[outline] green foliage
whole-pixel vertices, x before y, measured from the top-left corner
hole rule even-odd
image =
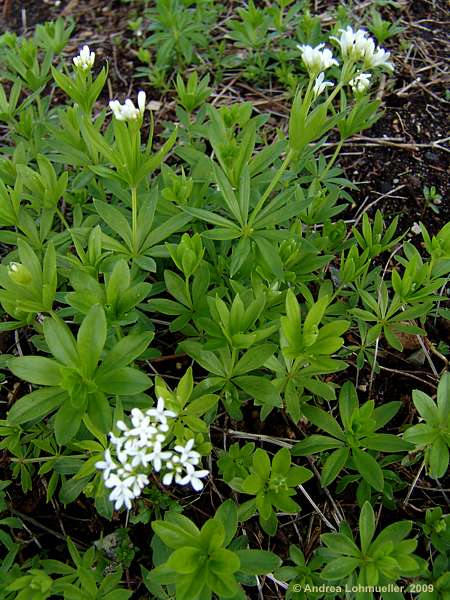
[[[73,566],[55,559],[43,559],[38,563],[38,567],[21,570],[16,565],[10,570],[0,572],[0,582],[5,595],[5,600],[44,600],[55,597],[62,597],[68,600],[127,600],[132,594],[121,586],[122,570],[114,570],[105,576],[103,572],[107,562],[99,556],[93,546],[82,555],[72,541],[67,537],[67,544]]]
[[[132,595],[121,583],[123,569],[133,568],[128,587],[135,585],[135,540],[152,525],[151,556],[136,556],[151,598],[247,598],[244,587],[279,581],[290,599],[337,600],[339,592],[303,591],[306,586],[401,583],[418,586],[420,600],[445,600],[449,590],[448,517],[436,506],[418,526],[421,544],[410,536],[412,525],[384,513],[408,510],[400,493],[415,477],[403,472],[423,458],[430,478],[443,478],[449,465],[449,373],[441,375],[436,400],[416,389],[413,394],[414,411],[407,417],[399,402],[374,396],[373,382],[386,355],[404,361],[403,336],[429,336],[425,347],[432,343],[436,320],[450,318],[445,294],[450,268],[450,224],[431,235],[422,223],[420,243],[398,232],[398,219],[364,211],[352,226],[342,219],[356,185],[346,179],[338,161],[345,140],[373,125],[380,115],[380,102],[370,90],[354,93],[350,82],[362,65],[339,54],[334,36],[349,23],[349,6],[340,6],[324,26],[303,1],[280,0],[237,7],[230,19],[226,4],[207,0],[159,0],[130,6],[128,52],[143,64],[136,71],[142,85],[169,94],[160,101],[174,106],[176,124],[155,118],[141,92],[136,110],[109,113],[103,103],[110,73],[107,64],[74,62],[62,55],[76,24],[62,19],[40,25],[27,38],[8,32],[0,36],[0,115],[2,138],[0,153],[0,290],[2,350],[0,373],[6,417],[0,423],[0,444],[9,478],[0,485],[0,543],[7,553],[0,569],[0,586],[7,600],[53,598],[123,600]],[[97,463],[107,459],[108,440],[126,430],[124,413],[134,408],[155,412],[160,399],[172,413],[170,427],[158,416],[169,445],[192,443],[192,470],[203,457],[211,474],[202,501],[169,491],[163,471],[154,469],[127,517],[133,528],[119,527],[82,554],[69,539],[67,562],[19,552],[29,530],[13,511],[15,485],[28,493],[42,480],[46,501],[91,506],[111,529],[117,519]],[[288,565],[264,548],[279,547],[273,537],[300,508],[301,493],[315,507],[309,535],[290,546]],[[278,97],[271,98],[271,114],[262,113],[266,100],[228,103],[226,89],[216,89],[223,77],[243,88],[285,90],[291,113],[283,120]],[[320,90],[315,73],[301,58],[297,44],[329,44],[339,61],[323,71],[332,84]],[[318,548],[316,513],[328,527],[341,520],[336,508],[322,502],[325,497],[345,496],[340,508],[361,507],[358,542],[345,522],[336,533],[323,533]],[[380,42],[400,32],[374,7],[369,26]],[[207,511],[209,498],[223,497],[227,485],[237,501],[224,500],[211,519]],[[437,213],[441,195],[432,187],[423,189],[427,206]],[[370,395],[360,402],[352,380],[356,371],[360,391]],[[313,455],[311,466],[320,468],[316,483],[305,459]],[[338,134],[331,157],[327,148],[333,130]],[[283,445],[273,456],[259,445]],[[427,567],[414,553],[417,548],[429,558]],[[240,437],[253,442],[230,443],[238,428]],[[143,447],[140,460],[150,462],[150,450]],[[154,384],[156,403],[145,394]],[[441,361],[442,341],[434,355]],[[358,592],[354,600],[373,598]],[[373,68],[371,83],[381,75]]]
[[[112,428],[112,411],[107,397],[139,394],[151,386],[151,381],[143,372],[128,365],[143,352],[152,338],[153,334],[130,335],[122,338],[109,352],[104,352],[107,334],[107,327],[104,309],[95,303],[81,323],[76,339],[64,322],[55,317],[47,318],[43,325],[45,340],[54,359],[42,356],[23,356],[10,359],[8,366],[15,375],[33,384],[46,386],[22,397],[9,412],[8,423],[18,425],[42,418],[56,410],[54,429],[57,442],[63,444],[69,442],[77,433],[82,421],[86,416],[104,434]]]
[[[418,449],[423,450],[425,455],[424,459],[431,477],[438,479],[447,473],[449,459],[450,437],[450,374],[445,371],[439,382],[436,403],[430,396],[419,390],[413,390],[413,403],[423,422],[408,428],[404,434],[404,439],[413,444]]]
[[[200,530],[190,519],[177,513],[166,512],[165,521],[153,521],[152,527],[157,536],[169,550],[167,559],[150,572],[144,580],[149,590],[159,599],[167,596],[157,592],[159,585],[167,585],[168,589],[175,590],[176,599],[195,600],[199,598],[211,598],[213,594],[220,598],[246,598],[240,583],[244,581],[248,584],[255,585],[255,576],[270,572],[279,566],[281,561],[275,554],[267,551],[242,548],[233,541],[236,534],[238,520],[237,509],[232,500],[228,500],[220,506],[213,519],[207,520]]]
[[[271,462],[267,452],[258,448],[254,453],[245,477],[235,477],[229,481],[230,487],[242,493],[255,496],[255,498],[244,503],[240,508],[240,515],[244,518],[250,518],[256,511],[259,515],[259,521],[263,529],[270,535],[275,535],[278,525],[275,509],[290,513],[297,513],[301,508],[292,498],[296,493],[296,487],[310,479],[313,475],[309,469],[291,464],[291,456],[288,448],[282,448],[276,453]]]
[[[376,525],[375,515],[371,504],[366,502],[361,510],[359,518],[359,546],[356,542],[349,527],[342,527],[340,533],[327,533],[320,536],[325,545],[323,556],[327,558],[327,563],[321,572],[321,578],[331,582],[346,582],[364,586],[371,585],[380,585],[397,582],[401,577],[414,576],[419,575],[423,567],[421,559],[413,554],[417,546],[417,540],[408,538],[413,523],[406,521],[396,522],[382,530],[379,534],[375,537]],[[370,592],[366,592],[367,599],[374,597]]]
[[[318,428],[324,431],[329,435],[312,434],[294,446],[292,454],[303,456],[333,450],[324,462],[321,475],[321,485],[327,486],[334,481],[341,471],[351,462],[352,467],[357,470],[366,482],[377,491],[384,491],[384,478],[382,469],[370,451],[383,452],[401,452],[411,449],[411,445],[395,435],[384,433],[377,433],[377,430],[384,426],[393,418],[400,408],[401,402],[391,402],[376,408],[374,401],[368,401],[360,406],[355,388],[351,382],[347,382],[342,386],[339,398],[339,412],[342,426],[328,413],[318,407],[310,406],[305,406],[303,410],[306,417]]]

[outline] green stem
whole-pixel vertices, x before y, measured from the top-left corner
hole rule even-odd
[[[252,226],[256,217],[259,213],[275,187],[279,182],[282,176],[288,167],[294,155],[294,151],[290,150],[287,155],[282,164],[264,193],[261,197],[253,211],[250,217],[248,225]]]
[[[132,219],[132,248],[136,255],[137,253],[137,189],[135,185],[131,189],[131,197]]]
[[[187,299],[188,302],[191,309],[192,311],[193,309],[193,302],[190,290],[189,281],[189,277],[186,277],[185,280],[185,292]]]
[[[70,232],[70,227],[62,212],[59,208],[60,207],[56,206],[56,211],[61,221],[66,229]]]
[[[335,150],[331,158],[328,162],[320,177],[322,181],[324,180],[326,175],[336,160],[342,148],[344,141],[342,138],[337,145]]]
[[[22,464],[33,463],[46,462],[51,460],[55,460],[63,456],[47,456],[35,458],[10,458],[11,462],[16,463]],[[81,454],[75,455],[64,456],[64,458],[75,459],[82,458],[86,458],[86,454]]]

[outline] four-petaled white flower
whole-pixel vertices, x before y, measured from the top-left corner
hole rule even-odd
[[[184,446],[176,445],[173,449],[180,454],[179,459],[182,465],[197,465],[200,459],[200,454],[192,449],[194,445],[195,441],[192,437]]]
[[[132,121],[142,117],[145,111],[146,105],[146,95],[144,91],[140,91],[138,94],[138,107],[136,107],[131,99],[127,98],[124,104],[122,104],[117,100],[113,100],[108,103],[113,113],[115,118],[120,121]]]
[[[309,45],[299,45],[297,46],[300,50],[302,54],[302,59],[309,72],[313,74],[316,74],[329,68],[334,65],[338,65],[338,61],[334,59],[331,50],[324,48],[325,44],[322,43],[313,48]]]
[[[350,80],[349,84],[354,92],[359,93],[363,93],[370,87],[370,82],[371,74],[367,73],[360,73],[351,80]]]
[[[194,467],[188,464],[187,468],[187,472],[185,476],[179,481],[180,485],[185,485],[190,484],[195,491],[199,491],[203,489],[204,485],[201,479],[205,477],[209,474],[209,470],[200,470],[196,471]]]
[[[109,497],[110,501],[115,501],[115,510],[119,510],[124,504],[129,511],[131,508],[131,500],[135,498],[135,494],[131,488],[135,482],[135,476],[130,476],[125,479],[121,479],[118,475],[112,474],[105,482],[105,486],[109,488],[114,488]]]
[[[150,455],[154,470],[158,472],[161,470],[163,461],[166,461],[171,458],[172,454],[170,451],[162,451],[162,447],[160,442],[156,442],[153,447],[153,450]]]
[[[173,411],[165,409],[165,404],[164,399],[160,397],[158,400],[156,408],[147,409],[146,414],[150,417],[152,417],[159,421],[160,425],[159,429],[162,431],[168,431],[167,418],[173,418],[177,416]]]
[[[84,45],[82,49],[80,50],[79,55],[73,58],[73,62],[76,68],[85,71],[89,70],[93,67],[95,60],[95,53],[90,51],[89,45]]]
[[[332,82],[328,81],[324,81],[325,76],[324,72],[321,72],[316,79],[313,90],[314,96],[317,97],[323,93],[327,86],[328,87],[333,87],[334,85]]]
[[[94,464],[96,468],[104,471],[103,476],[106,481],[110,476],[112,471],[118,469],[116,464],[113,460],[109,448],[105,450],[104,457],[104,461],[98,461]]]

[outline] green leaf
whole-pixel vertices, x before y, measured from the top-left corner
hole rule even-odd
[[[423,392],[419,390],[413,390],[413,401],[416,408],[419,413],[425,420],[429,424],[435,426],[439,425],[439,414],[437,406],[429,396]]]
[[[103,372],[98,375],[95,380],[99,389],[105,393],[113,395],[132,395],[140,393],[151,387],[152,381],[146,374],[139,370],[131,367],[123,367],[109,370],[105,373]]]
[[[199,548],[187,546],[183,546],[182,548],[179,548],[172,553],[166,563],[167,567],[172,569],[181,574],[190,574],[195,572],[198,568],[201,555]]]
[[[337,476],[340,472],[347,462],[349,454],[349,447],[345,447],[337,450],[332,453],[327,459],[322,470],[321,477],[321,482],[322,486],[327,486],[336,479]]]
[[[113,349],[108,352],[102,362],[101,366],[98,370],[98,375],[103,374],[114,369],[124,367],[126,366],[138,358],[146,349],[154,336],[154,332],[147,332],[139,334],[130,334],[117,342],[113,348]]]
[[[191,221],[191,216],[181,213],[171,217],[152,231],[150,233],[142,245],[141,252],[143,253],[153,246],[166,239],[174,233],[178,232],[184,229],[185,225]]]
[[[95,207],[100,216],[109,226],[112,230],[118,234],[123,241],[127,244],[128,248],[131,248],[131,241],[132,235],[129,223],[126,217],[116,208],[96,198],[94,202]]]
[[[8,422],[14,425],[19,425],[37,419],[42,418],[53,411],[61,405],[61,403],[68,399],[66,392],[64,392],[57,388],[47,388],[37,390],[18,399],[13,405],[8,414]]]
[[[337,439],[344,441],[345,439],[345,435],[338,423],[333,417],[321,409],[306,404],[303,409],[304,414],[315,426],[325,431]]]
[[[240,237],[240,230],[234,222],[213,212],[202,209],[191,207],[181,207],[188,213],[192,216],[205,222],[213,224],[221,228],[228,229],[235,232]]]
[[[268,480],[270,475],[271,466],[270,465],[270,460],[268,454],[263,449],[257,448],[253,456],[253,468],[260,478],[264,481]]]
[[[359,532],[361,544],[361,550],[365,555],[373,538],[375,531],[376,524],[374,512],[370,502],[366,501],[363,506],[360,513],[359,522]]]
[[[198,542],[198,537],[200,533],[197,528],[193,529],[193,523],[187,518],[180,514],[175,520],[172,513],[169,518],[175,522],[157,520],[151,523],[152,528],[158,537],[170,548],[176,549],[188,546],[199,547]]]
[[[90,477],[80,478],[82,479],[77,479],[73,477],[63,482],[59,494],[59,500],[65,505],[69,504],[77,499],[87,485],[89,481]]]
[[[340,557],[330,561],[321,572],[320,574],[323,579],[330,581],[337,581],[342,580],[348,576],[359,566],[360,562],[357,558],[349,557]]]
[[[382,434],[374,434],[361,440],[362,445],[369,449],[384,452],[398,452],[412,450],[411,444],[403,439],[392,434],[380,433]]]
[[[276,345],[272,344],[265,344],[253,347],[246,352],[240,359],[234,368],[233,375],[241,375],[259,368],[272,356],[276,349]]]
[[[229,210],[233,215],[236,220],[243,226],[243,222],[239,205],[238,201],[230,184],[224,173],[220,167],[216,164],[213,164],[213,169],[216,182],[219,190],[222,194],[226,204]]]
[[[304,467],[295,465],[289,471],[286,477],[286,483],[288,487],[295,487],[304,483],[309,480],[313,477],[312,471]]]
[[[349,381],[344,383],[341,389],[339,397],[339,408],[341,419],[345,429],[350,431],[352,420],[352,415],[359,405],[357,393],[354,384]]]
[[[15,376],[20,378],[33,384],[52,386],[58,386],[61,381],[60,364],[49,358],[38,356],[21,356],[12,358],[8,360],[8,367]]]
[[[45,338],[51,352],[55,358],[65,365],[73,368],[77,368],[79,361],[76,343],[74,338],[69,328],[63,321],[58,318],[52,318],[48,317],[44,320],[43,329]]]
[[[241,376],[233,378],[233,382],[242,389],[249,395],[255,399],[260,404],[271,407],[274,406],[278,407],[281,406],[281,398],[278,391],[272,382],[263,377],[251,376]]]
[[[430,476],[435,479],[442,477],[446,474],[449,462],[449,447],[450,440],[447,433],[447,441],[445,441],[442,434],[435,439],[429,451]]]
[[[374,415],[376,422],[376,429],[379,429],[389,422],[398,412],[402,405],[401,401],[392,401],[378,407],[374,409]]]
[[[235,552],[224,548],[219,548],[209,555],[208,568],[215,572],[217,574],[232,574],[239,570],[240,565],[240,561]]]
[[[254,235],[253,238],[257,246],[266,265],[275,276],[280,280],[284,280],[283,264],[279,254],[277,244],[268,240],[260,235]]]
[[[238,524],[237,506],[230,498],[220,505],[215,514],[214,518],[220,521],[224,529],[225,535],[223,543],[225,547],[229,545],[233,539],[236,533]]]
[[[332,553],[336,555],[346,555],[356,557],[360,556],[360,552],[354,541],[349,537],[342,533],[326,533],[321,535],[321,539]]]
[[[84,367],[85,372],[88,377],[92,376],[96,368],[106,341],[107,328],[105,314],[103,308],[100,304],[96,304],[91,308],[80,326],[77,337],[77,346],[78,354]]]
[[[281,565],[281,559],[276,555],[274,553],[262,550],[257,550],[246,549],[234,551],[240,560],[240,571],[250,575],[262,575],[273,572],[275,570]]]
[[[437,396],[437,403],[439,414],[440,419],[443,423],[447,419],[450,413],[450,373],[446,371],[442,376],[439,383],[438,387]]]
[[[384,488],[384,479],[382,470],[375,459],[371,455],[366,452],[364,452],[357,448],[352,448],[352,456],[356,467],[364,479],[375,489],[381,492]]]
[[[303,331],[304,341],[306,346],[312,346],[317,339],[319,330],[318,327],[322,320],[329,302],[328,296],[324,296],[317,300],[309,310],[304,321]]]
[[[379,534],[370,547],[370,552],[372,556],[382,546],[386,543],[391,542],[394,546],[405,538],[411,530],[412,526],[412,521],[399,521],[388,526]]]
[[[286,475],[290,469],[291,463],[291,457],[290,452],[288,448],[281,448],[275,455],[272,460],[272,473],[275,474]]]
[[[61,446],[66,444],[73,439],[79,429],[84,413],[84,407],[75,407],[67,400],[59,409],[56,415],[54,425],[56,441]]]
[[[330,437],[316,434],[313,434],[302,440],[295,445],[292,450],[292,455],[297,456],[306,456],[332,449],[338,448],[342,446],[343,442]]]
[[[220,520],[209,519],[201,528],[199,542],[205,553],[208,554],[217,549],[222,547],[225,539],[225,531]]]

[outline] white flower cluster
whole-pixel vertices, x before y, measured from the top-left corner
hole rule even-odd
[[[380,47],[376,47],[373,39],[369,37],[366,31],[361,29],[355,32],[349,25],[345,30],[339,30],[341,34],[340,38],[333,37],[329,38],[338,42],[344,61],[363,61],[364,68],[371,69],[378,67],[383,67],[393,70],[393,65],[389,61],[390,53]],[[321,95],[327,87],[333,87],[334,83],[330,81],[324,81],[325,71],[334,65],[338,66],[338,61],[334,58],[331,49],[325,48],[325,44],[321,43],[315,47],[308,45],[298,45],[302,55],[302,59],[311,77],[316,77],[313,89],[314,98]],[[360,72],[348,82],[354,93],[364,93],[370,87],[371,73]]]
[[[299,45],[297,46],[300,50],[302,54],[302,59],[309,72],[312,74],[317,74],[322,71],[324,71],[334,65],[338,66],[338,61],[334,59],[331,50],[324,48],[325,44],[322,43],[314,48],[308,45]]]
[[[90,51],[89,45],[84,45],[82,49],[80,50],[79,55],[73,58],[73,62],[76,68],[85,71],[89,70],[93,67],[95,59],[95,53]]]
[[[120,121],[132,121],[136,120],[143,115],[146,107],[146,95],[144,91],[139,91],[137,101],[138,107],[135,106],[132,100],[126,99],[123,105],[117,100],[113,100],[109,102],[109,106],[113,113],[115,118]]]
[[[389,61],[390,53],[380,47],[376,47],[374,41],[365,30],[362,29],[355,31],[349,26],[345,29],[338,30],[341,34],[340,38],[332,37],[340,46],[341,52],[344,58],[349,58],[356,61],[360,60],[364,61],[364,66],[367,68],[384,67],[393,70],[393,65]]]
[[[194,439],[189,440],[184,446],[176,445],[173,450],[163,450],[169,429],[168,419],[176,417],[175,412],[165,409],[163,398],[159,398],[156,407],[143,412],[135,407],[131,412],[131,429],[124,421],[118,421],[115,426],[123,433],[118,437],[110,433],[111,444],[115,447],[114,458],[109,448],[104,452],[104,460],[96,462],[95,467],[102,471],[105,486],[112,490],[108,498],[115,503],[115,510],[119,509],[124,505],[127,509],[131,509],[131,501],[140,495],[144,487],[149,483],[148,474],[149,467],[157,472],[164,471],[162,483],[169,486],[173,480],[180,485],[190,484],[198,492],[204,487],[201,479],[209,474],[208,470],[195,470],[201,459],[200,454],[193,449]]]

